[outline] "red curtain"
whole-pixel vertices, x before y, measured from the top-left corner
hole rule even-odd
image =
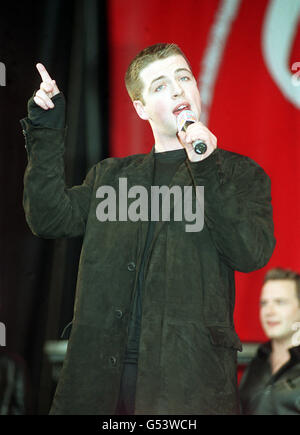
[[[218,147],[249,156],[262,166],[271,178],[275,229],[277,244],[273,256],[265,268],[248,274],[236,273],[237,296],[235,314],[235,325],[242,341],[260,341],[266,339],[259,323],[259,298],[263,277],[267,270],[276,266],[291,268],[300,271],[300,182],[299,169],[300,147],[300,87],[297,78],[300,74],[300,63],[299,0],[185,0],[109,0],[110,57],[110,155],[116,157],[149,152],[154,143],[149,125],[138,118],[129,98],[124,83],[124,76],[129,63],[138,52],[145,47],[160,42],[175,42],[180,46],[190,60],[194,74],[198,81],[206,116],[206,125],[218,138]]]

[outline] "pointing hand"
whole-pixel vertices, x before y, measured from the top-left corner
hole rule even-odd
[[[36,67],[42,79],[42,81],[40,85],[40,89],[35,93],[34,99],[35,103],[44,110],[48,110],[50,108],[55,108],[51,98],[56,95],[60,92],[56,84],[55,80],[52,80],[49,74],[43,64],[37,62]]]

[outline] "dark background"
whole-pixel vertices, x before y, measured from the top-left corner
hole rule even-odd
[[[1,194],[0,263],[0,321],[6,325],[6,347],[0,347],[1,353],[9,353],[13,359],[20,358],[25,364],[29,395],[27,412],[34,414],[48,413],[53,387],[49,370],[43,351],[44,341],[59,338],[65,326],[72,320],[77,268],[82,240],[80,238],[67,240],[46,240],[35,237],[27,225],[22,205],[23,177],[27,162],[27,158],[20,120],[27,116],[27,101],[40,84],[40,77],[35,67],[37,62],[43,63],[66,97],[68,134],[65,157],[66,167],[66,181],[68,185],[81,184],[89,168],[98,161],[108,156],[108,90],[109,79],[106,16],[107,12],[106,1],[88,0],[32,0],[24,2],[9,2],[1,5],[0,30],[0,61],[6,65],[6,86],[0,87]],[[88,137],[87,129],[93,133]]]

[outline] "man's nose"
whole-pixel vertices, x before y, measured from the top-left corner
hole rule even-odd
[[[276,311],[275,306],[271,301],[265,308],[265,315],[268,316],[273,315]]]
[[[174,82],[172,86],[172,97],[175,98],[179,97],[180,96],[184,95],[184,92],[182,87],[176,82]]]

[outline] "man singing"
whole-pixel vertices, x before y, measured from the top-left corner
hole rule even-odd
[[[235,294],[234,271],[250,272],[265,266],[274,250],[270,179],[260,167],[249,158],[217,148],[217,138],[200,120],[201,101],[197,84],[188,61],[176,44],[156,44],[141,51],[129,65],[125,78],[126,87],[139,117],[149,122],[154,135],[154,146],[148,154],[131,155],[124,158],[108,158],[91,167],[82,185],[69,188],[65,187],[63,158],[65,130],[63,95],[42,64],[36,64],[42,79],[40,89],[29,102],[29,116],[21,121],[27,145],[28,163],[24,179],[24,207],[28,224],[35,235],[46,238],[84,236],[78,274],[73,323],[66,356],[51,410],[53,414],[239,414],[237,389],[236,356],[241,344],[234,328],[233,315]],[[152,220],[150,209],[148,221],[123,219],[99,221],[95,212],[100,201],[96,191],[102,186],[110,186],[118,192],[119,178],[126,178],[128,187],[143,186],[151,196],[151,186],[168,186],[193,187],[194,202],[197,186],[204,186],[204,225],[200,232],[186,232],[186,219]],[[183,109],[192,111],[196,121],[178,133],[177,119]],[[199,139],[208,147],[204,154],[195,153],[193,142]]]

